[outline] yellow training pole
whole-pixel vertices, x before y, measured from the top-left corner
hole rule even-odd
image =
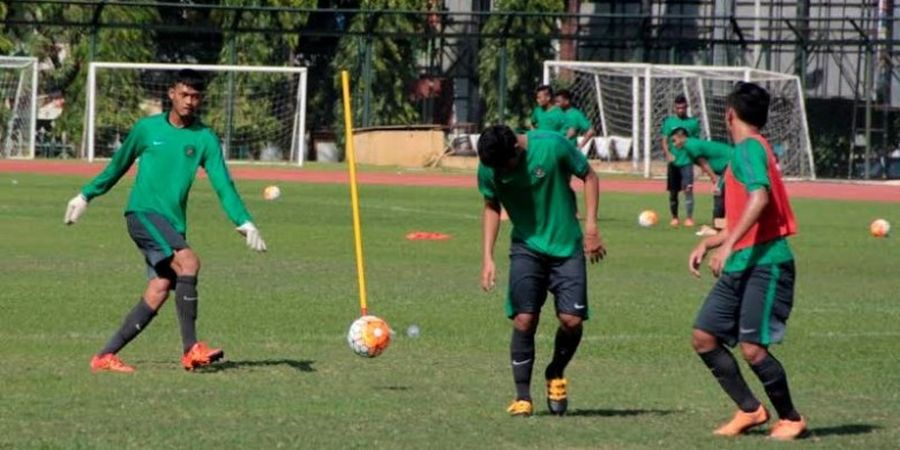
[[[345,145],[349,176],[354,237],[358,282],[360,307],[362,316],[367,315],[367,300],[363,253],[359,205],[359,200],[357,184],[354,146],[352,134],[352,125],[351,102],[349,84],[349,75],[346,70],[342,70],[341,75],[343,95],[343,104],[345,128]]]

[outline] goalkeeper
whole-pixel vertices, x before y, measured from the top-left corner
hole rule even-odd
[[[198,302],[197,283],[200,261],[198,256],[185,240],[187,198],[199,166],[204,168],[223,208],[251,249],[265,252],[266,246],[235,188],[224,161],[218,138],[212,129],[202,123],[197,115],[206,83],[200,74],[192,70],[180,70],[176,75],[168,91],[171,107],[170,111],[140,119],[104,170],[81,190],[68,204],[64,219],[67,225],[74,224],[85,211],[89,201],[109,191],[139,157],[138,171],[125,211],[128,233],[146,259],[148,282],[142,297],[126,316],[121,326],[90,363],[92,371],[133,372],[134,368],[118,359],[118,352],[148,326],[173,289],[183,344],[182,366],[187,370],[213,363],[224,356],[224,352],[197,340],[195,326]]]

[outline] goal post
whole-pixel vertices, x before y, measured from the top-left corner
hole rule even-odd
[[[306,152],[307,69],[302,67],[94,62],[89,65],[86,95],[85,124],[86,130],[82,155],[90,161],[103,157],[110,157],[125,138],[135,122],[141,117],[168,111],[171,106],[167,93],[173,77],[180,69],[191,69],[206,75],[206,89],[199,113],[200,119],[214,130],[219,138],[224,156],[230,161],[282,161],[303,165]]]
[[[0,106],[0,144],[2,157],[7,158],[33,159],[35,155],[38,91],[38,58],[31,57],[0,56],[0,94],[4,103]]]
[[[592,122],[597,134],[594,146],[599,157],[609,163],[602,169],[640,173],[647,177],[664,174],[666,163],[662,153],[660,131],[663,120],[672,113],[673,100],[680,94],[688,100],[688,114],[698,118],[701,125],[701,138],[730,142],[724,120],[725,98],[738,81],[755,82],[767,89],[771,96],[768,122],[762,131],[772,145],[785,177],[815,179],[815,171],[802,88],[798,76],[743,67],[660,65],[651,64],[563,61],[545,61],[543,82],[557,88],[566,88],[572,93],[574,105],[583,111]]]

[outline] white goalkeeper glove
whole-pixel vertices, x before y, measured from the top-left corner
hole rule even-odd
[[[266,244],[262,238],[259,231],[252,222],[246,222],[236,229],[238,232],[246,237],[246,245],[253,250],[260,252],[263,252],[267,250]]]
[[[69,225],[74,224],[86,210],[88,205],[87,199],[80,192],[78,195],[71,199],[68,203],[64,218],[64,224]]]

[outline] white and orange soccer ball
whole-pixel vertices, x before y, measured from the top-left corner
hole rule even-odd
[[[274,200],[279,198],[281,194],[281,191],[279,187],[274,185],[270,185],[265,188],[263,194],[264,199],[269,201]]]
[[[650,210],[646,210],[641,212],[638,218],[638,222],[640,226],[645,227],[652,227],[658,223],[658,217],[655,211]]]
[[[872,236],[877,237],[886,237],[889,235],[891,226],[887,220],[883,219],[875,219],[870,225],[870,232]]]
[[[347,334],[347,341],[352,351],[359,356],[372,358],[378,356],[389,346],[393,332],[385,321],[375,316],[367,315],[361,317],[352,323]]]

